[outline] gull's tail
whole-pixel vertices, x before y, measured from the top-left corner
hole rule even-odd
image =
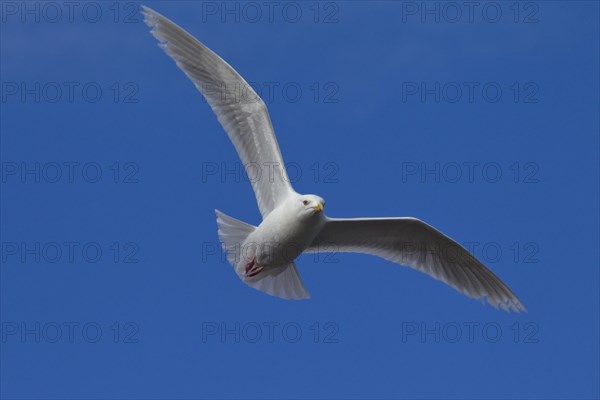
[[[246,239],[256,228],[256,227],[231,217],[215,209],[217,219],[218,231],[218,235],[229,262],[236,270],[239,274],[237,266],[244,263],[242,247]],[[243,264],[242,266],[242,271],[244,271]]]
[[[253,277],[246,276],[245,266],[248,261],[246,258],[251,251],[251,244],[245,248],[244,245],[248,236],[256,230],[256,227],[226,215],[218,210],[215,210],[217,218],[218,233],[223,249],[226,253],[228,260],[241,280],[249,286],[266,293],[279,298],[300,300],[309,298],[310,296],[306,290],[293,262],[281,267],[270,269],[266,269]]]

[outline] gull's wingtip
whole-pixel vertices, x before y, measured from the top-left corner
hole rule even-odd
[[[487,303],[497,310],[501,310],[508,313],[513,312],[519,314],[522,312],[524,313],[528,313],[527,309],[519,299],[515,297],[513,298],[508,298],[504,300],[496,300],[491,298],[487,295],[484,295],[480,297],[475,296],[476,300],[477,299],[484,305]],[[473,296],[467,293],[464,293],[469,297],[473,298]]]
[[[161,16],[160,14],[151,8],[144,5],[141,5],[141,13],[144,17],[144,21],[148,26],[152,28],[157,25],[159,17]]]
[[[149,7],[145,5],[142,5],[140,6],[142,10],[141,12],[144,14],[149,14],[156,13],[156,11]]]
[[[518,309],[517,313],[523,312],[523,313],[527,314],[528,312],[528,311],[525,306],[521,303],[518,303],[517,305]]]
[[[513,311],[514,312],[518,314],[522,313],[520,312],[526,313],[528,312],[524,305],[519,301],[509,300],[508,302],[503,305],[507,308],[502,308],[507,312]]]

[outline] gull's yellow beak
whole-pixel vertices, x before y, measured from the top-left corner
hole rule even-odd
[[[316,211],[321,212],[323,211],[324,207],[323,203],[318,203],[317,205],[313,207]]]

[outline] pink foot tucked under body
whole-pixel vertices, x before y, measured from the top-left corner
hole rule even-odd
[[[253,260],[247,263],[245,268],[246,274],[247,277],[251,277],[256,275],[262,271],[264,267],[258,264]]]

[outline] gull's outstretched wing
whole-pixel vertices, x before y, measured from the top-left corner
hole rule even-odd
[[[146,24],[152,28],[151,32],[159,41],[161,46],[204,96],[233,143],[244,166],[248,171],[261,213],[264,217],[284,199],[292,190],[266,106],[262,100],[240,75],[228,64],[212,51],[176,24],[150,8],[142,6]]]
[[[405,265],[418,270],[446,283],[469,297],[480,299],[485,299],[495,307],[517,312],[526,311],[519,299],[502,281],[465,249],[456,242],[422,221],[412,218],[375,218],[371,219],[329,219],[306,252],[330,252],[334,251],[364,253],[378,256],[399,264]]]

